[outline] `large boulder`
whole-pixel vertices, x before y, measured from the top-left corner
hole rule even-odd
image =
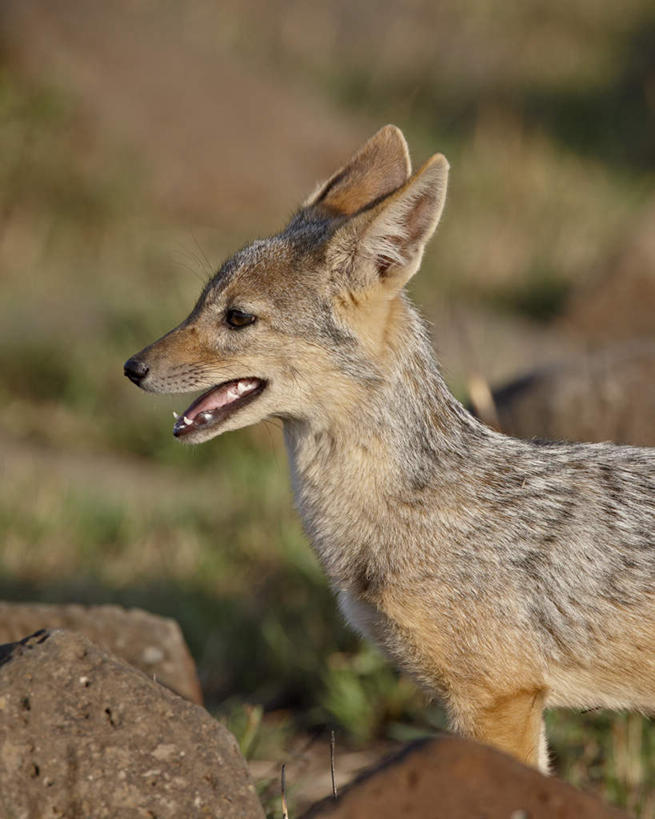
[[[444,735],[433,740],[416,743],[397,756],[362,776],[342,792],[337,800],[325,799],[304,814],[304,819],[323,817],[334,819],[393,819],[415,817],[422,819],[469,819],[476,817],[487,819],[628,819],[623,812],[605,805],[598,800],[553,777],[545,777],[537,771],[496,750],[459,737]]]
[[[57,630],[39,632],[17,643],[0,646],[0,816],[7,819],[30,819],[34,817],[151,817],[177,819],[181,817],[225,817],[263,819],[264,814],[234,737],[203,709],[179,697],[134,668],[101,650],[79,633]]]
[[[9,603],[0,601],[0,644],[14,642],[41,629],[65,629],[82,633],[98,646],[136,667],[190,701],[202,705],[202,695],[194,663],[179,626],[174,620],[154,615],[139,609],[128,610],[114,605],[84,606],[75,604]]]

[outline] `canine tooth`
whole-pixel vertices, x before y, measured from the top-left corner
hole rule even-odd
[[[240,395],[249,390],[250,389],[249,385],[245,382],[243,381],[239,381],[237,385],[237,389],[239,394]]]
[[[183,417],[183,421],[186,425],[190,425],[192,422],[191,418],[190,420],[186,415],[184,416]]]
[[[178,420],[177,419],[179,418],[179,414],[175,411],[172,412],[174,419]]]

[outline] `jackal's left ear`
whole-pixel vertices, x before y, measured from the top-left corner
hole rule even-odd
[[[373,135],[351,158],[347,164],[314,191],[303,204],[303,207],[320,205],[337,215],[352,215],[395,190],[406,182],[411,172],[411,164],[407,144],[401,130],[393,125],[386,125]]]
[[[333,247],[341,258],[342,263],[354,278],[353,284],[370,285],[372,276],[395,292],[402,287],[417,270],[426,244],[434,232],[442,214],[446,196],[449,165],[443,154],[435,154],[399,189],[370,209],[353,217],[337,234]]]

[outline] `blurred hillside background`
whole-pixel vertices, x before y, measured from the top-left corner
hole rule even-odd
[[[445,216],[411,291],[431,324],[448,383],[463,401],[472,384],[496,386],[536,368],[561,366],[610,343],[655,343],[655,8],[650,0],[530,0],[513,4],[476,0],[429,2],[230,0],[221,2],[5,0],[0,7],[0,471],[0,598],[137,605],[179,620],[198,664],[207,704],[235,730],[267,799],[276,792],[280,763],[287,760],[290,797],[299,807],[315,795],[317,780],[330,769],[324,751],[330,726],[337,731],[337,762],[357,767],[398,742],[438,729],[443,715],[345,628],[293,510],[280,431],[270,424],[228,435],[198,448],[184,448],[171,437],[172,415],[187,399],[145,395],[122,377],[122,361],[185,317],[202,284],[225,256],[253,237],[277,231],[301,199],[383,123],[394,122],[407,134],[415,165],[438,149],[451,160],[451,186]],[[556,769],[562,776],[644,817],[655,817],[655,726],[638,716],[596,713],[549,715]],[[618,398],[626,408],[642,405],[655,380],[637,378]],[[573,414],[583,414],[588,395],[575,397]]]

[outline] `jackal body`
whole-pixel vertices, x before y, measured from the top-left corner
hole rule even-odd
[[[175,435],[195,443],[272,416],[283,420],[295,496],[302,520],[349,621],[445,703],[454,728],[548,769],[542,714],[545,706],[655,708],[655,450],[600,444],[542,444],[511,439],[482,426],[450,394],[440,374],[424,324],[404,295],[403,286],[416,271],[444,204],[448,164],[437,154],[412,176],[406,145],[400,131],[388,125],[367,142],[345,167],[317,189],[280,235],[256,242],[234,255],[208,284],[185,322],[126,363],[126,374],[145,389],[161,393],[208,389],[175,424]]]

